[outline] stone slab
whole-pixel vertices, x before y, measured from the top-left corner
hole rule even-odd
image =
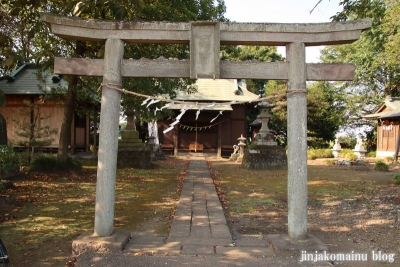
[[[271,247],[221,247],[217,246],[216,249],[216,254],[220,255],[238,257],[250,257],[259,256],[272,257],[276,255]]]
[[[299,241],[295,241],[289,238],[287,234],[271,234],[266,237],[271,243],[277,253],[281,254],[286,252],[305,251],[327,251],[329,250],[328,246],[321,241],[313,235],[308,234],[306,240]]]
[[[146,236],[132,236],[128,244],[162,244],[166,243],[166,237],[162,237]]]
[[[189,245],[184,245],[182,250],[182,254],[195,255],[213,255],[215,254],[214,247],[213,245],[205,246],[194,245],[188,244]]]
[[[244,238],[240,238],[236,240],[235,241],[237,247],[267,247],[271,246],[271,244],[268,240],[264,239],[260,239],[256,237],[248,237]]]
[[[215,238],[225,238],[227,239],[231,237],[231,234],[228,226],[226,225],[211,225],[211,229],[212,237]]]
[[[187,238],[168,238],[167,243],[170,242],[178,242],[183,245],[187,245],[189,244],[193,245],[206,246],[214,246],[212,245],[221,246],[228,246],[232,243],[232,239],[231,238],[227,239],[219,238],[202,238],[191,237]]]
[[[125,231],[115,230],[113,234],[109,236],[105,237],[101,237],[93,235],[93,230],[89,230],[80,235],[77,239],[73,240],[72,245],[72,255],[77,256],[83,253],[88,252],[106,253],[113,252],[122,251],[128,242],[131,237],[131,233]]]
[[[209,226],[200,226],[192,225],[190,235],[190,237],[210,238],[211,237],[211,233],[210,228]]]
[[[125,248],[123,252],[126,253],[144,253],[154,255],[154,254],[171,255],[180,255],[181,253],[181,244],[178,242],[169,242],[165,244],[163,243],[154,243],[142,244],[128,243]]]

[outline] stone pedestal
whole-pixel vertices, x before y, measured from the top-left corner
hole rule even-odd
[[[244,156],[242,162],[242,166],[248,169],[287,169],[287,158],[285,149],[278,145],[274,146],[258,145],[252,145],[244,151]]]
[[[121,139],[118,140],[118,153],[117,168],[132,168],[134,167],[139,168],[147,168],[151,167],[151,152],[148,146],[142,142],[139,138],[139,133],[136,129],[134,122],[134,115],[132,111],[126,111],[125,113],[127,116],[127,125],[125,130],[121,131]]]
[[[101,253],[119,252],[123,250],[131,237],[130,232],[126,231],[115,230],[111,235],[103,237],[98,236],[93,234],[93,231],[88,231],[80,235],[77,239],[73,240],[72,245],[72,256],[79,256],[80,254],[88,252]]]
[[[251,145],[245,150],[242,162],[242,166],[248,169],[287,169],[287,158],[285,149],[282,147],[277,145],[277,143],[274,139],[274,135],[268,128],[268,121],[272,115],[269,113],[269,109],[275,105],[265,102],[261,102],[258,106],[260,110],[260,114],[258,117],[262,124],[260,131],[255,136],[254,140]]]

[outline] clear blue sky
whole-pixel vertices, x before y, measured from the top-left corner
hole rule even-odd
[[[307,23],[330,22],[330,17],[343,9],[339,5],[340,0],[323,0],[314,10],[310,15],[310,12],[318,2],[318,0],[225,0],[226,10],[225,16],[232,21],[239,22],[255,22],[260,23],[264,22],[275,23]],[[320,47],[307,47],[306,54],[307,62],[318,62]],[[284,54],[285,49],[282,47],[278,47],[278,52]]]

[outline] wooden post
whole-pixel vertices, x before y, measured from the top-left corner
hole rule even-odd
[[[113,232],[114,212],[116,173],[117,160],[118,140],[121,92],[111,88],[121,88],[122,81],[121,72],[121,62],[124,50],[124,41],[117,39],[107,39],[105,48],[104,69],[103,84],[101,102],[99,147],[96,192],[95,217],[94,234],[98,236],[110,236]]]

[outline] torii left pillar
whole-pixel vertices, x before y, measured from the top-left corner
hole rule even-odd
[[[112,88],[122,88],[122,81],[121,68],[124,50],[124,41],[117,39],[107,39],[105,45],[104,70],[101,103],[100,124],[99,144],[97,174],[96,193],[95,213],[94,234],[92,231],[84,233],[77,239],[73,241],[72,248],[73,254],[78,255],[86,251],[96,251],[100,252],[119,251],[123,249],[130,238],[130,232],[114,231],[114,210],[118,143],[118,139],[120,108],[121,92]]]

